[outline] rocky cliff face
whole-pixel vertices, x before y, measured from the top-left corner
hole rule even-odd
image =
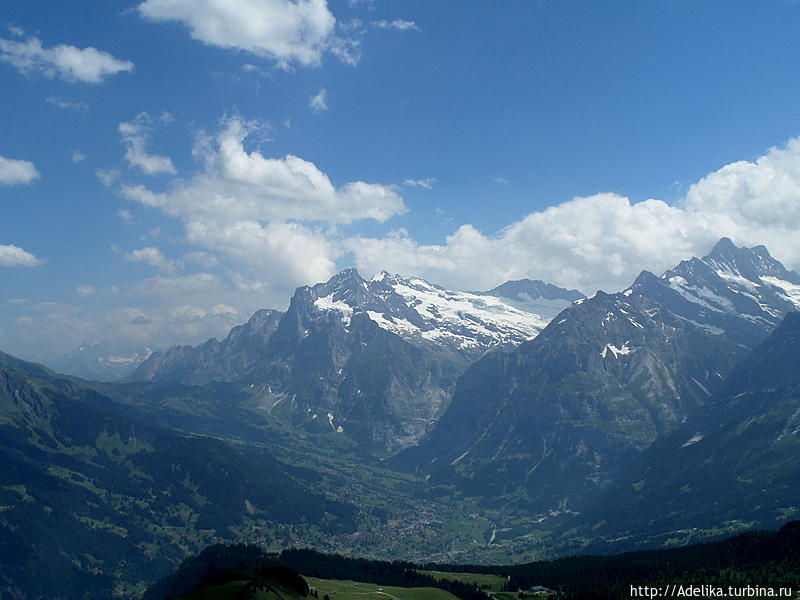
[[[224,340],[220,341],[213,338],[198,346],[174,346],[163,352],[157,352],[153,354],[137,368],[127,380],[194,384],[198,385],[214,381],[228,382],[237,380],[244,373],[260,360],[270,337],[275,330],[283,313],[265,308],[256,312],[247,322],[232,329]]]
[[[686,543],[708,533],[733,531],[745,524],[771,528],[800,513],[800,350],[800,313],[788,313],[774,332],[734,369],[724,387],[698,411],[635,459],[609,489],[588,502],[581,520],[585,529],[601,540],[595,543],[598,548],[614,549],[614,541],[632,534],[649,545],[659,545],[670,539]]]

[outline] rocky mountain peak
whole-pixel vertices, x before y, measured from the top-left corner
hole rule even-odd
[[[757,284],[762,283],[761,277],[776,277],[783,280],[795,283],[800,283],[800,276],[786,269],[781,263],[771,256],[766,247],[761,245],[750,248],[738,247],[728,238],[722,238],[707,256],[699,260],[706,264],[722,277],[733,277],[740,276]]]
[[[366,281],[353,269],[346,269],[326,282],[299,289],[293,302],[303,306],[304,330],[311,330],[317,321],[324,322],[331,313],[338,313],[345,328],[356,315],[362,314],[381,328],[415,343],[444,347],[474,359],[491,347],[509,343],[520,343],[536,336],[552,317],[570,304],[572,297],[583,297],[579,292],[565,290],[539,282],[516,282],[510,286],[517,294],[518,301],[506,298],[497,293],[467,292],[448,290],[418,277],[407,277],[383,271]]]

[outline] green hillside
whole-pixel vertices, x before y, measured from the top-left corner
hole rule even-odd
[[[0,354],[0,598],[6,591],[23,590],[28,598],[85,598],[134,597],[142,592],[146,584],[170,571],[187,555],[215,542],[254,539],[265,544],[277,539],[286,544],[294,527],[329,533],[352,525],[353,507],[318,496],[268,454],[244,455],[225,442],[206,436],[179,433],[117,414],[110,399],[39,367]]]

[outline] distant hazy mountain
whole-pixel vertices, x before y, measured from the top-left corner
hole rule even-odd
[[[272,532],[303,524],[340,530],[353,524],[354,508],[318,496],[266,454],[246,456],[219,440],[203,436],[184,435],[117,415],[111,400],[93,391],[79,380],[62,377],[43,367],[0,354],[0,597],[19,599],[132,597],[133,586],[165,574],[186,555],[220,539],[260,538],[269,526]]]
[[[573,302],[586,297],[578,290],[569,290],[538,280],[523,279],[521,280],[508,281],[486,292],[473,292],[478,295],[499,297],[506,303],[519,309],[552,318],[558,314],[564,307],[564,299]]]
[[[518,500],[542,517],[572,510],[587,493],[611,482],[624,461],[682,422],[719,390],[734,365],[767,336],[784,314],[797,306],[800,277],[775,261],[763,247],[742,249],[723,238],[706,258],[689,260],[660,277],[644,271],[630,288],[618,294],[598,293],[590,299],[576,302],[555,318],[539,336],[509,352],[491,353],[475,363],[461,378],[449,408],[419,447],[409,449],[396,459],[399,465],[432,475],[432,482],[455,483],[470,494]]]
[[[554,315],[569,304],[579,293],[544,285],[546,297],[536,296],[535,282],[517,282],[529,301],[541,300],[543,315],[514,307],[495,291],[485,294],[449,291],[417,278],[405,278],[383,272],[368,281],[349,268],[324,283],[298,288],[285,315],[262,310],[222,342],[211,340],[198,347],[178,347],[151,356],[129,379],[133,381],[175,382],[199,384],[215,380],[236,381],[250,387],[259,405],[270,414],[305,430],[340,433],[382,454],[416,443],[446,407],[456,380],[470,363],[492,349],[518,344],[535,337]]]
[[[52,360],[47,361],[47,365],[57,372],[97,381],[115,381],[127,376],[134,372],[136,368],[153,354],[153,349],[148,347],[137,352],[127,353],[115,353],[111,351],[101,341],[91,344],[83,344],[73,351]]]
[[[623,539],[632,535],[639,540],[662,544],[671,539],[683,542],[695,540],[699,528],[705,536],[709,530],[722,533],[745,526],[774,527],[800,514],[800,314],[794,312],[787,315],[774,332],[734,369],[724,387],[699,411],[637,458],[616,483],[586,513],[586,529],[606,539]]]

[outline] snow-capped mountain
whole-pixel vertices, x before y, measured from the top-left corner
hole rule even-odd
[[[497,295],[449,291],[420,279],[381,273],[367,281],[353,268],[334,275],[329,281],[296,289],[287,311],[256,338],[250,335],[246,353],[233,354],[235,344],[211,340],[195,348],[184,346],[153,355],[129,379],[199,384],[215,381],[239,382],[250,390],[262,410],[294,426],[321,433],[342,433],[382,455],[415,443],[428,431],[449,402],[457,377],[476,359],[494,348],[513,346],[535,337],[545,326],[558,307],[568,307],[576,293],[550,286],[546,303],[550,312],[539,314],[516,308]]]
[[[459,484],[469,493],[484,493],[487,488],[499,494],[522,494],[531,509],[544,513],[572,506],[589,491],[607,485],[626,457],[641,450],[699,409],[719,390],[735,364],[767,336],[787,312],[797,309],[795,292],[800,276],[786,269],[762,247],[738,248],[723,238],[707,256],[686,261],[659,277],[644,271],[630,288],[615,294],[598,293],[590,299],[578,300],[554,318],[536,338],[508,353],[490,353],[472,365],[460,379],[452,401],[425,441],[396,458],[400,465],[432,474],[433,480]]]
[[[76,350],[46,362],[47,366],[58,372],[87,379],[101,381],[115,381],[130,375],[138,366],[149,358],[154,352],[152,348],[148,347],[138,351],[129,353],[112,353],[102,342],[81,344]]]
[[[307,288],[307,293],[316,296],[313,306],[322,311],[334,311],[340,314],[344,323],[348,324],[354,312],[362,312],[380,327],[415,343],[439,345],[475,358],[492,347],[508,344],[517,344],[535,337],[555,315],[576,299],[583,297],[580,293],[550,286],[550,298],[535,297],[526,291],[527,306],[524,299],[510,299],[497,292],[500,288],[485,293],[450,291],[419,278],[408,278],[381,272],[368,281],[362,280],[353,268],[339,274],[328,282]],[[523,307],[538,308],[538,313]]]
[[[738,248],[727,238],[722,238],[707,256],[684,261],[657,279],[645,271],[625,294],[644,293],[657,300],[674,314],[714,334],[725,335],[736,342],[750,346],[763,340],[788,311],[800,308],[800,275],[787,269],[770,255],[766,247]]]

